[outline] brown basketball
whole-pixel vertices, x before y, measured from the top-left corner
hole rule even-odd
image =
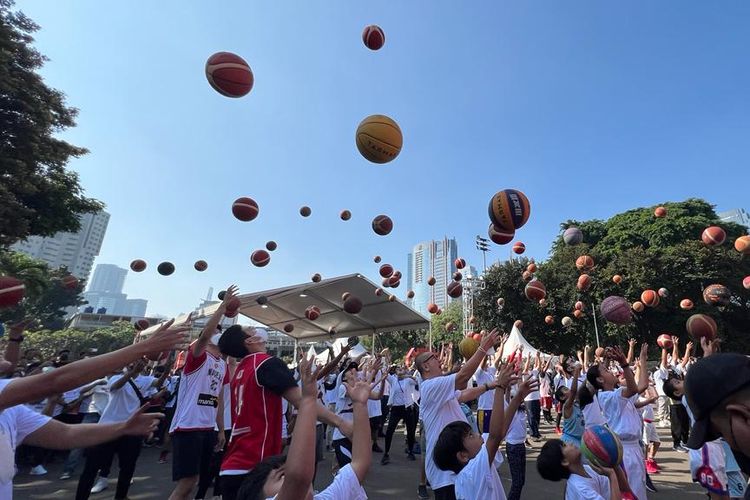
[[[343,307],[344,311],[350,314],[357,314],[363,309],[363,305],[360,299],[354,296],[349,296],[343,303]]]
[[[228,52],[219,52],[212,55],[207,61],[205,67],[206,78],[213,89],[226,97],[239,98],[249,93],[253,87],[254,81],[254,77],[251,69],[246,61],[238,55]]]
[[[270,261],[270,254],[265,250],[255,250],[251,255],[250,259],[252,264],[257,267],[263,267],[267,265]]]
[[[694,314],[687,319],[686,326],[686,330],[694,339],[699,340],[703,337],[710,341],[716,337],[717,329],[717,324],[713,318],[704,314]]]
[[[659,305],[660,299],[658,293],[653,290],[649,289],[642,292],[641,297],[641,301],[645,306],[650,307],[655,307]]]
[[[388,278],[393,275],[394,271],[393,267],[389,264],[385,263],[387,264],[382,264],[379,269],[379,273],[381,277],[386,278]]]
[[[455,298],[462,296],[463,289],[462,284],[456,281],[452,281],[447,287],[447,293],[450,297]]]
[[[194,267],[197,271],[201,272],[206,270],[208,266],[207,262],[203,260],[199,260],[194,263]]]
[[[583,255],[578,257],[576,261],[576,266],[579,271],[587,272],[593,269],[595,264],[592,257],[587,255]]]
[[[232,213],[238,220],[245,221],[251,221],[256,218],[259,213],[259,206],[254,200],[248,197],[241,197],[234,201],[232,208]]]
[[[502,228],[497,227],[493,224],[491,222],[488,229],[488,235],[491,240],[495,243],[499,245],[503,245],[509,243],[514,238],[515,234],[515,230],[506,230]]]
[[[307,206],[302,206],[299,210],[300,215],[303,217],[309,217],[311,214],[311,208]]]
[[[391,161],[398,156],[402,148],[403,142],[403,138],[401,130],[397,123],[392,119],[383,115],[371,115],[366,118],[358,125],[355,136],[356,145],[361,155],[366,159],[374,163],[383,164]]]
[[[375,217],[372,222],[372,228],[375,233],[382,236],[387,235],[392,231],[393,227],[393,223],[391,219],[386,215],[381,214]]]
[[[497,228],[501,228],[507,231],[514,231],[520,228],[527,222],[530,215],[530,206],[529,201],[523,192],[513,189],[507,189],[498,192],[491,198],[488,209],[488,213],[490,220]]]
[[[346,221],[350,220],[351,216],[351,212],[348,210],[343,210],[342,212],[341,210],[340,216],[341,220]]]
[[[703,242],[707,245],[712,246],[717,246],[723,244],[726,239],[726,233],[721,227],[715,226],[710,226],[703,231],[701,238]]]
[[[738,237],[735,241],[734,246],[737,251],[744,255],[750,255],[750,236],[745,235]]]
[[[138,259],[134,260],[130,263],[130,269],[135,272],[141,272],[145,270],[147,266],[147,264],[144,260]]]

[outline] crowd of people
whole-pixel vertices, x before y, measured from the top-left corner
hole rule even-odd
[[[702,357],[696,359],[691,342],[681,352],[677,336],[669,349],[662,349],[658,366],[649,366],[647,345],[630,341],[626,353],[616,346],[548,356],[521,346],[506,346],[508,338],[496,329],[484,334],[474,355],[459,360],[451,343],[422,353],[412,359],[392,359],[389,350],[353,355],[356,338],[322,364],[300,352],[293,367],[265,351],[268,334],[263,328],[235,325],[222,330],[220,323],[238,288],[231,286],[195,341],[188,343],[191,318],[179,325],[167,321],[155,332],[118,351],[71,361],[66,351],[45,364],[32,353],[20,354],[25,324],[11,325],[0,370],[8,377],[0,380],[0,498],[12,498],[12,480],[19,468],[43,476],[49,455],[67,450],[61,480],[72,480],[79,471],[76,500],[109,488],[114,455],[118,466],[114,498],[126,499],[142,447],[160,446],[159,463],[170,463],[174,487],[169,499],[220,498],[225,500],[292,499],[366,499],[365,478],[374,467],[390,468],[398,425],[405,425],[404,455],[420,473],[413,480],[420,498],[451,499],[522,499],[529,442],[543,442],[534,467],[544,480],[565,481],[567,499],[645,498],[656,489],[650,477],[660,473],[658,427],[670,427],[674,450],[686,454],[685,467],[711,498],[748,498],[746,474],[750,472],[750,357],[718,351],[718,342],[701,339]],[[609,428],[623,445],[623,465],[610,469],[589,461],[580,451],[585,430],[601,424]],[[327,453],[332,459],[334,478],[326,488],[314,490],[319,465]],[[511,478],[507,493],[497,469],[507,460]],[[545,438],[539,429],[543,418],[555,431]],[[176,364],[174,353],[185,350],[183,362]],[[373,454],[381,457],[373,466]]]

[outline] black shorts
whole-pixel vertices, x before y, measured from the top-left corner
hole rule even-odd
[[[210,462],[217,440],[216,431],[210,430],[202,430],[198,431],[178,431],[173,433],[172,437],[173,459],[172,479],[175,481],[185,478],[199,475],[202,462]]]

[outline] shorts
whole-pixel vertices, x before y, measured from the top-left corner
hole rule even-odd
[[[352,442],[347,438],[335,440],[333,442],[335,454],[339,468],[341,468],[348,464],[352,462]]]
[[[724,450],[720,440],[706,442],[700,450],[689,450],[691,476],[693,481],[699,484],[708,491],[720,495],[728,495],[729,493]]]
[[[550,410],[552,407],[552,398],[551,396],[547,396],[545,397],[541,397],[541,407],[545,409]]]
[[[651,443],[660,443],[661,441],[657,431],[656,426],[653,422],[644,422],[643,435],[643,440],[646,444]]]
[[[175,481],[185,478],[199,475],[202,461],[210,461],[213,454],[217,439],[216,431],[210,430],[200,430],[196,431],[177,431],[172,434],[173,460],[172,480]]]

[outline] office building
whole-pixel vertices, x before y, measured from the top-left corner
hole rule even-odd
[[[445,309],[452,299],[447,295],[446,288],[456,270],[455,263],[458,253],[456,240],[454,238],[448,239],[447,237],[442,240],[435,240],[418,243],[408,255],[407,276],[408,289],[414,291],[414,298],[407,302],[412,308],[425,315],[429,315],[427,308],[430,303],[436,303],[441,309]],[[435,277],[435,283],[432,287],[428,285],[429,277]]]

